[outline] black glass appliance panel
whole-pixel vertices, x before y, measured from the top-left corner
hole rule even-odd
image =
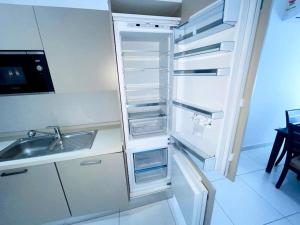
[[[20,94],[43,93],[47,93],[54,92],[54,89],[51,77],[46,58],[44,51],[0,51],[0,94]]]

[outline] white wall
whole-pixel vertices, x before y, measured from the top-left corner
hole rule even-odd
[[[98,91],[100,92],[84,93],[49,94],[20,96],[14,96],[0,97],[0,104],[1,108],[0,113],[0,132],[8,132],[23,131],[33,129],[42,129],[50,125],[69,126],[108,122],[119,121],[120,109],[119,107],[117,91]]]
[[[292,19],[284,21],[281,19],[283,15],[286,4],[286,0],[274,0],[273,6],[271,14],[269,28],[268,28],[260,61],[255,85],[250,107],[250,112],[243,144],[244,147],[265,143],[270,143],[274,141],[274,129],[285,126],[285,110],[296,108],[300,108],[300,23],[300,19]]]
[[[16,4],[25,5],[44,6],[45,6],[68,7],[73,8],[94,9],[105,10],[108,10],[108,0],[0,0],[0,3]]]

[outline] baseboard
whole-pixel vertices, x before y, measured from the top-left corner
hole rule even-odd
[[[250,145],[242,147],[241,150],[242,151],[252,150],[260,148],[269,147],[273,145],[273,142],[265,142],[267,143],[262,143],[258,144]]]

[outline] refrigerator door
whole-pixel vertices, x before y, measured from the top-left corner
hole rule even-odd
[[[172,99],[170,103],[171,107],[171,114],[170,124],[171,136],[185,146],[202,161],[203,165],[202,169],[211,170],[215,168],[215,156],[219,148],[222,133],[224,112],[228,87],[230,80],[231,68],[233,52],[235,47],[235,22],[228,23],[225,17],[224,6],[224,1],[218,1],[192,16],[186,24],[174,29],[174,39],[173,68],[171,81],[172,85],[172,89],[171,93]],[[220,23],[213,22],[218,20]]]
[[[206,178],[201,172],[186,152],[180,150],[175,146],[171,146],[172,154],[171,158],[172,166],[172,175],[171,179],[173,194],[174,192],[173,198],[169,199],[170,206],[173,214],[178,225],[197,225],[210,224],[215,193],[214,189]]]
[[[171,79],[171,90],[170,115],[169,124],[171,136],[193,155],[201,161],[203,165],[201,169],[208,170],[216,170],[225,174],[234,156],[232,152],[232,144],[234,140],[237,126],[248,69],[259,12],[260,0],[230,1],[218,0],[191,16],[187,22],[174,29],[173,68]]]
[[[255,35],[260,12],[261,0],[218,0],[188,18],[188,21],[174,30],[174,41],[173,68],[171,80],[172,84],[171,118],[169,124],[172,136],[189,150],[195,156],[203,162],[203,169],[214,169],[226,175],[229,167],[234,172],[240,150],[239,146],[233,146],[236,136],[236,129],[238,125],[241,108],[245,106],[243,96],[247,79]]]

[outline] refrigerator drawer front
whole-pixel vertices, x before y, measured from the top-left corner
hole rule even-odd
[[[138,136],[151,134],[160,133],[165,133],[166,131],[167,125],[167,121],[166,117],[158,117],[156,118],[139,119],[133,120],[129,120],[129,122],[130,134],[133,136]]]
[[[162,166],[164,167],[160,167],[154,168],[138,171],[135,172],[135,183],[138,184],[150,182],[159,180],[163,179],[167,177],[167,166]]]
[[[152,168],[154,167],[165,166],[167,165],[168,157],[168,153],[167,148],[163,149],[160,149],[142,152],[136,153],[135,152],[133,156],[134,158],[134,167],[135,171],[140,170]]]

